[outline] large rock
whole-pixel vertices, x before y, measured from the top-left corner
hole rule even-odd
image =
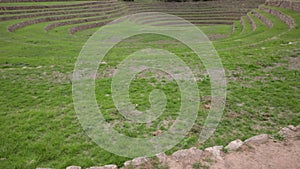
[[[223,148],[223,146],[215,146],[213,147],[209,147],[204,150],[205,151],[209,152],[210,153],[217,159],[222,160],[221,151]]]
[[[79,166],[69,166],[67,167],[65,168],[67,169],[83,169]]]
[[[203,152],[197,148],[195,147],[191,147],[193,148],[181,150],[177,151],[172,154],[171,158],[178,160],[183,160],[181,159],[187,158],[192,159],[190,158],[196,159],[200,159]]]
[[[180,150],[175,152],[170,156],[167,159],[167,163],[166,163],[170,169],[192,169],[192,165],[195,163],[199,162],[202,156],[203,153],[204,152],[195,147],[193,147],[189,149]]]
[[[254,136],[245,140],[244,143],[251,144],[260,144],[264,143],[268,141],[269,137],[267,134],[259,134],[261,135]]]
[[[293,126],[294,125],[289,125],[289,126],[282,128],[279,132],[279,134],[281,134],[285,136],[286,137],[290,137],[294,136],[295,132],[297,131],[297,127]]]
[[[160,163],[166,163],[168,158],[168,156],[164,153],[158,153],[160,154],[156,154],[156,156],[159,160]]]
[[[298,132],[299,131],[300,133],[300,125],[299,125],[297,126],[296,127],[296,131]]]
[[[126,161],[124,164],[125,167],[127,167],[131,165],[134,166],[141,166],[141,165],[146,163],[147,161],[148,163],[148,159],[145,157],[136,157],[138,158],[134,158],[133,160]]]
[[[292,125],[288,125],[287,127],[293,131],[296,131],[297,129],[298,128]]]
[[[119,168],[115,165],[104,165],[106,166],[102,166],[98,167],[96,166],[88,168],[86,169],[117,169]]]
[[[239,140],[241,139],[236,139],[238,140],[231,141],[225,148],[229,150],[230,151],[235,151],[236,150],[243,145],[243,141]]]

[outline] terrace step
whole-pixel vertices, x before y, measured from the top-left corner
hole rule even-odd
[[[251,14],[252,14],[256,17],[260,19],[262,23],[263,23],[270,28],[274,27],[273,26],[273,23],[267,18],[259,13],[260,12],[254,11],[252,11]]]
[[[268,28],[266,24],[262,23],[260,19],[256,17],[251,13],[249,13],[249,16],[253,17],[253,19],[255,22],[257,27],[256,31],[246,32],[248,33],[242,33],[233,37],[230,37],[226,39],[222,40],[215,44],[217,46],[223,46],[222,50],[230,50],[234,47],[224,48],[225,45],[226,46],[231,46],[234,44],[241,46],[251,46],[260,44],[264,42],[272,40],[275,37],[281,36],[288,32],[290,30],[286,23],[285,23],[278,17],[274,15],[268,13],[261,10],[257,10],[260,14],[269,20],[273,23],[273,27],[272,28]],[[230,45],[226,44],[230,42]],[[269,30],[272,29],[272,31]]]
[[[97,16],[104,16],[106,15],[115,13],[119,11],[121,9],[117,9],[119,10],[103,12],[99,13],[95,13],[81,14],[71,15],[55,16],[43,18],[34,19],[21,22],[14,24],[8,27],[8,31],[12,32],[18,29],[31,25],[40,23],[56,21],[60,20],[64,20],[78,18],[83,18]]]
[[[48,25],[44,28],[45,31],[49,31],[57,27],[69,25],[78,24],[83,23],[96,21],[105,20],[118,17],[124,15],[125,13],[126,12],[122,12],[114,14],[110,15],[107,15],[99,17],[87,18],[82,19],[74,20],[65,21],[52,23]]]
[[[0,21],[15,20],[17,19],[32,18],[43,16],[60,15],[74,14],[85,13],[92,13],[108,11],[119,9],[122,8],[119,6],[113,6],[115,7],[101,8],[96,9],[78,10],[72,11],[68,10],[64,10],[59,12],[55,12],[41,13],[28,14],[22,15],[17,15],[4,17],[0,17]]]
[[[70,4],[54,5],[40,5],[24,6],[0,6],[0,10],[22,10],[27,9],[25,10],[32,9],[41,9],[58,8],[74,7],[78,7],[87,5],[91,5],[107,3],[115,3],[115,1],[111,0],[109,1],[88,2],[82,3]]]
[[[13,31],[30,25],[48,22],[59,21],[47,25],[44,29],[48,31],[56,27],[76,24],[80,24],[69,29],[69,33],[73,34],[79,31],[96,27],[102,26],[107,23],[105,20],[124,15],[133,13],[150,11],[151,12],[162,12],[177,15],[197,25],[207,25],[218,24],[231,25],[243,15],[244,15],[253,8],[258,6],[262,0],[256,0],[251,3],[246,3],[243,1],[234,1],[202,2],[170,3],[159,2],[155,3],[119,2],[115,0],[107,0],[109,1],[93,2],[88,2],[72,4],[40,5],[18,6],[0,6],[0,13],[8,16],[0,17],[0,21],[14,20],[19,19],[32,18],[32,19],[13,24],[8,27],[8,31]],[[161,19],[161,23],[156,24],[179,24],[174,21],[168,21]],[[143,20],[141,23],[145,24],[153,22],[150,20]],[[234,25],[232,28],[232,32],[234,32]]]
[[[88,24],[76,26],[69,29],[70,34],[74,34],[80,31],[81,31],[94,28],[103,26],[111,21],[106,21],[108,22],[101,22]],[[208,22],[202,21],[193,21],[189,23],[191,23],[195,25],[216,25],[220,24],[225,25],[232,25],[233,23],[234,22],[217,21],[206,21]],[[174,25],[180,25],[184,26],[185,24],[185,23],[173,21],[165,21],[167,22],[155,23],[151,23],[148,25],[157,26]]]
[[[300,1],[280,0],[271,0],[273,1],[268,0],[265,4],[269,6],[274,6],[288,9],[298,12],[300,12]]]
[[[231,21],[238,20],[238,18],[234,18],[218,17],[182,17],[182,18],[187,20],[191,22],[210,22]],[[151,18],[144,18],[141,20],[136,20],[137,23],[144,24],[149,24],[155,22],[173,21],[179,20],[176,18],[171,18],[173,19],[167,18],[157,18],[153,17]]]
[[[70,28],[69,31],[70,34],[74,34],[80,31],[81,31],[94,28],[103,26],[110,22],[111,21],[103,21],[105,22],[100,22],[89,24],[81,25]]]
[[[235,36],[239,35],[242,31],[243,30],[243,26],[241,22],[242,22],[241,19],[242,21],[241,17],[240,20],[234,22],[234,24],[232,26],[232,31],[231,36]]]
[[[216,7],[228,8],[233,8],[233,10],[236,6],[240,6],[244,8],[254,8],[258,7],[259,4],[263,4],[265,1],[263,0],[251,1],[251,3],[250,3],[243,1],[226,1],[222,0],[224,1],[214,1],[206,2],[202,1],[196,2],[187,2],[183,3],[179,2],[165,3],[160,2],[150,3],[129,2],[125,2],[126,5],[131,8],[135,8],[152,7],[159,7],[178,8],[207,8],[207,7],[211,8]]]
[[[32,13],[47,12],[62,11],[77,10],[88,9],[97,8],[101,8],[117,6],[121,4],[124,5],[121,3],[104,3],[102,4],[95,4],[89,5],[91,4],[83,5],[78,7],[74,7],[56,8],[39,9],[31,10],[5,10],[1,12],[0,13],[1,15],[8,14],[8,15],[13,14],[23,14]]]
[[[269,8],[266,6],[260,6],[259,9],[273,15],[277,17],[289,26],[290,30],[291,29],[295,28],[296,25],[294,19],[291,17],[285,14],[280,11],[270,8]]]
[[[244,16],[243,16],[240,21],[241,25],[242,25],[242,29],[241,34],[246,34],[252,31],[255,31],[256,27],[257,26],[253,24],[254,22],[250,16],[248,15]]]
[[[247,17],[251,25],[252,29],[252,31],[255,31],[257,28],[256,24],[251,16],[247,15]]]

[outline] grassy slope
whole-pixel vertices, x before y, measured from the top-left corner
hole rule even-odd
[[[75,61],[82,46],[87,39],[96,29],[84,31],[72,36],[67,33],[67,28],[57,28],[47,33],[42,30],[46,24],[32,25],[19,30],[14,33],[8,33],[5,28],[16,21],[2,22],[0,28],[0,68],[1,87],[0,100],[0,159],[1,157],[0,168],[25,168],[44,167],[61,168],[71,165],[79,165],[85,167],[115,163],[120,165],[127,159],[107,152],[100,148],[87,137],[81,128],[73,108],[70,76],[71,76]],[[204,108],[200,110],[198,120],[186,139],[172,150],[197,146],[201,148],[217,144],[223,145],[236,138],[244,139],[259,133],[274,134],[280,127],[290,124],[300,124],[299,85],[299,70],[288,69],[288,62],[289,56],[299,56],[300,43],[299,39],[300,33],[298,28],[287,32],[287,28],[278,18],[270,16],[275,26],[270,30],[262,25],[258,20],[254,18],[259,28],[255,31],[244,32],[223,40],[215,41],[214,44],[223,62],[228,79],[228,97],[224,117],[213,137],[208,140],[204,145],[197,145],[197,135],[207,112]],[[116,47],[106,58],[108,65],[99,69],[115,67],[127,53],[146,47],[163,47],[177,54],[192,67],[203,67],[195,57],[186,47],[165,37],[158,41],[164,45],[157,43],[157,37],[152,35],[146,35],[130,39]],[[97,80],[97,87],[104,89],[96,91],[98,101],[108,121],[119,120],[116,129],[130,136],[147,135],[158,129],[165,130],[158,122],[150,126],[131,124],[121,118],[117,113],[110,98],[105,96],[109,91],[111,77],[107,77]],[[136,80],[132,82],[131,94],[133,103],[141,105],[140,110],[145,110],[149,105],[147,97],[152,88],[151,83],[167,92],[171,101],[163,117],[174,118],[178,107],[176,84],[172,81],[162,84],[150,76],[150,78]],[[211,29],[203,26],[203,31],[209,34],[231,32],[228,26],[212,26]],[[209,81],[205,75],[198,75],[204,80],[198,83],[203,97],[209,95]],[[299,14],[286,10],[281,10],[297,19],[297,24],[300,25]],[[134,42],[136,44],[134,48],[127,47]],[[284,35],[278,36],[280,32],[286,32]],[[289,41],[294,43],[288,45]]]
[[[299,89],[296,87],[299,86],[299,70],[288,69],[288,62],[289,56],[299,56],[299,53],[295,54],[300,45],[299,40],[300,32],[298,28],[287,32],[287,26],[283,24],[280,20],[276,18],[263,13],[264,15],[269,17],[275,26],[271,29],[263,30],[259,30],[263,27],[259,26],[257,31],[262,33],[255,34],[246,38],[240,39],[243,46],[239,46],[226,48],[222,41],[214,43],[223,60],[223,64],[227,69],[227,74],[229,78],[229,82],[227,106],[224,117],[216,133],[216,139],[210,139],[211,145],[216,144],[221,144],[226,140],[232,140],[236,138],[240,138],[244,139],[257,133],[266,133],[271,134],[275,132],[282,126],[289,124],[299,124],[299,112],[300,108],[297,103],[299,100]],[[286,10],[281,10],[295,18],[299,26],[299,14]],[[286,32],[280,36],[277,35]],[[293,43],[288,45],[289,41]]]

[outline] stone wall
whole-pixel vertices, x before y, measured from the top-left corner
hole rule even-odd
[[[250,12],[256,17],[260,19],[264,24],[270,28],[272,28],[273,27],[273,23],[267,18],[259,13],[255,11]]]
[[[300,2],[295,1],[279,0],[269,0],[268,2],[267,0],[265,4],[271,6],[275,6],[284,8],[293,10],[297,12],[300,12]]]
[[[227,154],[231,152],[242,150],[251,147],[256,146],[270,142],[277,142],[279,138],[287,139],[299,137],[300,131],[300,125],[296,126],[290,125],[283,128],[278,132],[277,136],[277,140],[274,135],[272,136],[266,134],[262,134],[251,137],[243,141],[239,139],[234,140],[224,147],[222,146],[217,146],[209,147],[203,150],[198,149],[197,147],[193,147],[189,149],[179,150],[170,155],[167,155],[164,153],[157,154],[154,159],[143,157],[139,157],[125,162],[123,166],[119,169],[129,169],[133,168],[136,169],[155,168],[159,167],[163,168],[176,169],[190,169],[194,168],[193,164],[205,164],[209,165],[211,163],[206,159],[210,159],[215,162],[222,162]],[[95,166],[86,169],[118,169],[117,165],[112,164],[111,165],[99,166]],[[82,167],[78,166],[70,166],[65,169],[83,169]],[[50,169],[48,168],[36,168],[39,169]],[[153,163],[156,164],[154,167]]]
[[[261,7],[258,9],[260,9],[275,16],[279,18],[288,25],[290,29],[294,28],[296,25],[294,19],[287,15],[286,15],[283,13],[277,10],[276,10],[269,8]]]

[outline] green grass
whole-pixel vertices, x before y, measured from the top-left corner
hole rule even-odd
[[[230,36],[232,32],[232,26],[230,25],[208,25],[206,26],[198,26],[203,32],[204,33],[208,36],[213,35],[221,35]]]
[[[79,165],[83,167],[97,166],[114,163],[120,166],[129,159],[109,153],[98,146],[85,134],[78,120],[73,106],[71,77],[77,57],[83,45],[96,28],[79,32],[74,35],[68,35],[69,26],[56,28],[48,32],[44,32],[43,28],[50,23],[43,23],[22,28],[13,33],[7,32],[7,27],[18,21],[8,21],[0,23],[0,76],[1,80],[0,107],[0,168],[32,168],[41,167],[62,168],[72,165]],[[257,134],[264,133],[275,135],[280,128],[289,124],[296,125],[300,124],[300,90],[299,70],[289,68],[289,57],[299,57],[300,37],[299,26],[289,31],[287,26],[279,19],[263,12],[259,11],[273,22],[274,27],[270,29],[266,27],[257,19],[253,17],[258,27],[255,31],[249,30],[241,34],[241,25],[237,24],[238,32],[227,38],[218,40],[213,42],[222,60],[226,74],[228,86],[226,106],[222,120],[213,136],[202,145],[197,142],[198,136],[208,111],[201,106],[210,102],[202,100],[198,117],[192,129],[179,144],[167,153],[171,153],[176,150],[196,146],[200,148],[216,145],[224,145],[237,138],[245,139]],[[158,130],[165,131],[176,117],[180,104],[180,95],[177,85],[174,80],[167,79],[163,76],[157,79],[153,71],[131,81],[130,98],[140,111],[148,109],[150,105],[148,98],[149,93],[154,89],[164,90],[168,100],[166,111],[158,119],[150,125],[129,122],[120,115],[114,105],[111,97],[110,84],[112,78],[108,75],[96,80],[96,94],[98,103],[106,120],[112,124],[117,131],[132,137],[146,137]],[[202,98],[210,96],[210,88],[209,77],[198,72],[206,70],[200,60],[184,45],[179,42],[169,38],[151,34],[147,34],[133,37],[117,45],[104,59],[109,64],[100,66],[98,72],[113,70],[126,56],[137,50],[149,47],[166,49],[178,55],[184,62],[188,64],[199,79],[198,83],[200,94]],[[212,25],[199,27],[208,35],[221,34],[230,35],[232,26],[220,26]],[[300,14],[287,10],[276,8],[293,17],[298,25],[300,24]],[[206,167],[195,162],[193,168]]]
[[[193,169],[209,169],[209,167],[200,163],[194,163],[192,166]]]

